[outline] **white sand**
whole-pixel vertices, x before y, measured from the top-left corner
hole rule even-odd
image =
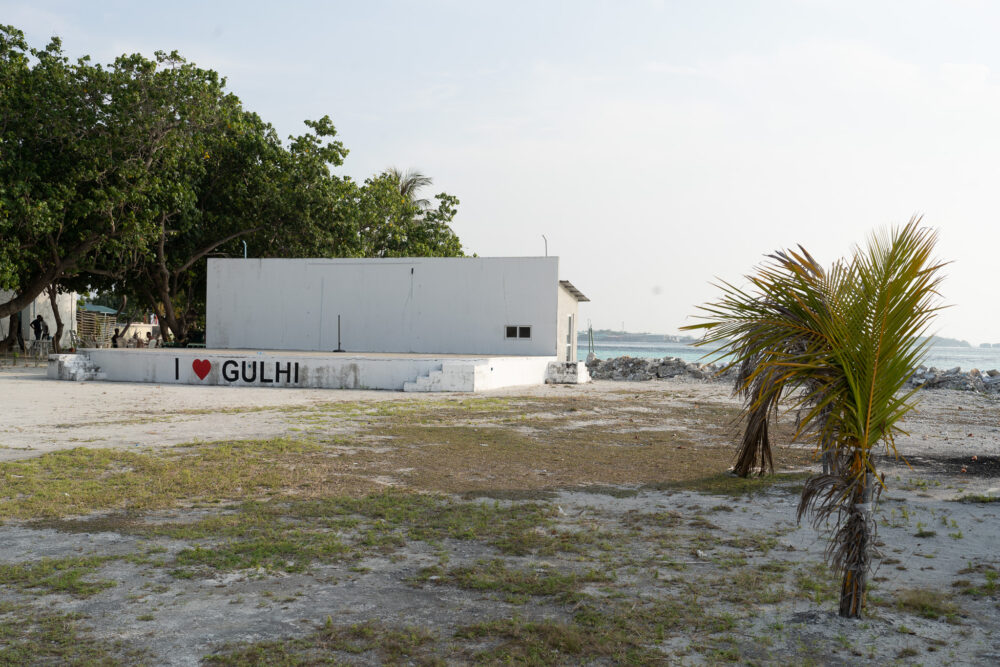
[[[283,412],[282,408],[340,402],[403,400],[441,400],[449,394],[407,394],[403,392],[143,384],[138,383],[53,381],[46,378],[43,367],[0,370],[0,460],[9,460],[76,446],[112,447],[167,446],[184,442],[277,437],[290,434],[296,420],[295,413]],[[903,422],[910,435],[899,438],[898,447],[903,456],[1000,456],[1000,402],[989,396],[950,390],[928,390],[920,393],[920,407]],[[568,391],[587,395],[624,391],[667,391],[682,385],[686,394],[694,392],[698,401],[732,403],[727,384],[680,380],[635,383],[603,381],[581,386],[548,386],[503,390],[489,395],[566,395]],[[226,413],[237,408],[275,408],[252,412]]]

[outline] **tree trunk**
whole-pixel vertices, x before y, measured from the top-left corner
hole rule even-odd
[[[61,259],[57,257],[57,262],[33,275],[19,290],[17,294],[7,302],[0,303],[0,318],[11,315],[24,309],[30,304],[50,285],[65,275],[74,271],[80,261],[98,242],[102,238],[100,234],[95,234],[80,243],[76,246]]]
[[[21,322],[20,311],[9,315],[8,328],[8,333],[5,339],[0,342],[0,352],[8,350],[17,342],[21,350],[25,351],[25,346],[21,330]]]
[[[869,472],[864,475],[863,481],[855,491],[847,525],[851,541],[849,558],[845,568],[841,591],[839,615],[846,618],[859,618],[864,607],[867,588],[867,577],[870,567],[873,537],[872,506],[873,491],[875,482],[874,475]]]
[[[160,319],[161,332],[165,324],[172,334],[176,342],[181,343],[186,341],[186,330],[183,319],[179,317],[174,307],[172,296],[168,287],[157,281],[158,294],[160,301],[163,305],[163,315]]]
[[[53,351],[58,355],[61,350],[61,338],[63,333],[64,327],[63,321],[60,314],[57,301],[58,291],[56,284],[51,284],[48,289],[49,298],[56,324],[55,334],[53,338]]]

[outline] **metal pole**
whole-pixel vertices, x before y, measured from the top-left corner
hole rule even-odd
[[[342,315],[338,314],[338,344],[337,349],[333,352],[344,352],[341,345],[341,316]]]
[[[545,245],[545,254],[546,258],[548,256],[547,245],[547,239],[545,235],[543,233],[542,237],[544,241]]]
[[[244,251],[244,259],[248,258],[247,257],[247,243],[244,239],[242,242],[243,243]]]

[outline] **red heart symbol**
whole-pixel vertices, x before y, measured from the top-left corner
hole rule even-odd
[[[205,378],[211,369],[212,363],[208,360],[195,359],[192,363],[192,367],[196,375],[201,379]]]

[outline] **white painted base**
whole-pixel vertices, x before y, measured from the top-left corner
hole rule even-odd
[[[540,385],[545,381],[547,367],[554,357],[469,357],[422,355],[352,355],[325,353],[189,349],[85,349],[74,355],[49,355],[48,378],[65,380],[99,380],[175,384],[361,389],[474,392],[518,386]]]
[[[580,384],[587,383],[592,381],[585,363],[581,362],[557,362],[550,362],[547,366],[545,382],[548,384]]]

